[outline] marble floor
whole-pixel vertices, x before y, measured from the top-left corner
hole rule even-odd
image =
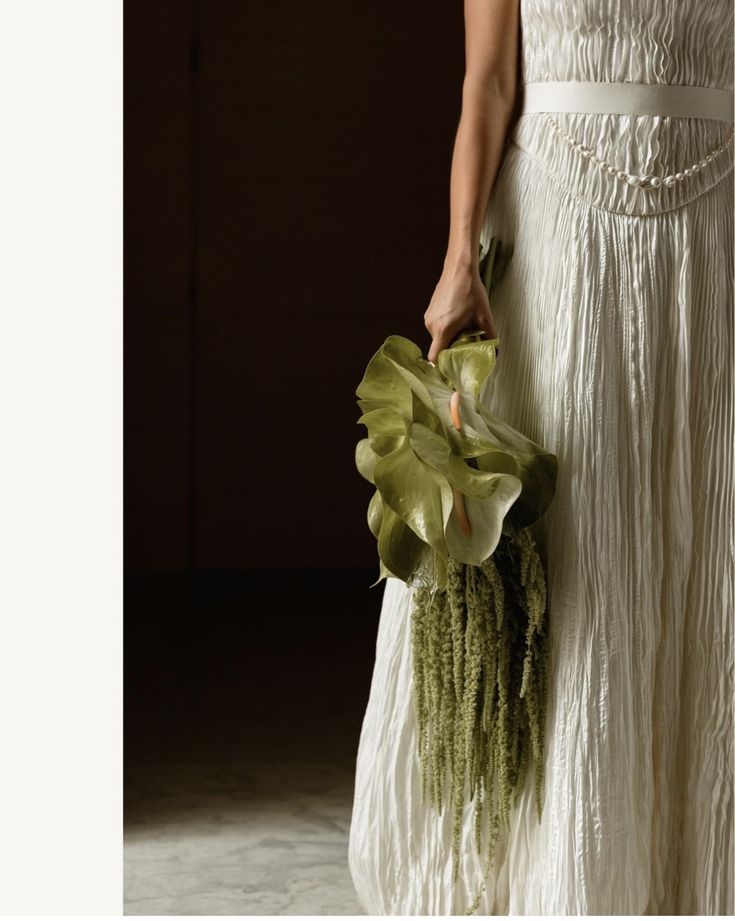
[[[126,642],[125,915],[362,915],[347,868],[347,841],[353,790],[354,758],[371,675],[380,594],[367,589],[373,573],[291,575],[280,584],[282,609],[255,630],[247,625],[272,584],[267,575],[198,586],[194,590],[136,587],[129,597]],[[291,602],[305,597],[313,618],[292,623]]]
[[[243,764],[183,764],[163,775],[138,782],[131,792],[137,806],[146,808],[127,826],[125,848],[125,914],[242,915],[362,915],[345,862],[352,779],[343,771],[327,763],[305,762],[285,769],[279,766]]]

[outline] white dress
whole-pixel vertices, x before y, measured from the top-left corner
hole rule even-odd
[[[563,140],[541,114],[526,114],[517,123],[490,197],[481,243],[495,235],[515,248],[492,304],[502,346],[484,402],[559,458],[557,493],[547,513],[550,652],[543,815],[536,819],[532,775],[499,843],[478,914],[733,914],[733,607],[735,603],[733,208],[733,145],[685,180],[646,193],[601,170]],[[411,696],[410,590],[393,578],[385,583],[373,679],[359,745],[349,849],[349,870],[367,914],[462,915],[484,869],[472,845],[471,806],[466,804],[460,885],[451,885],[451,809],[439,818],[422,802]],[[521,0],[523,81],[623,81],[733,87],[733,0]],[[717,120],[599,114],[558,114],[552,118],[599,156],[635,174],[680,172],[719,146],[732,126]]]

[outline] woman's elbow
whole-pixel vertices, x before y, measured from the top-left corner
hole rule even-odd
[[[490,103],[495,107],[499,105],[510,110],[515,104],[519,87],[516,72],[509,73],[507,69],[500,67],[496,69],[478,74],[470,72],[466,73],[463,83],[463,97],[468,103],[479,98]]]

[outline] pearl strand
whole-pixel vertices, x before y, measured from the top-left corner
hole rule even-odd
[[[585,158],[590,160],[599,168],[618,179],[644,191],[664,186],[669,188],[703,169],[725,150],[735,135],[735,126],[731,130],[727,138],[717,147],[696,163],[680,172],[662,177],[652,175],[638,176],[619,169],[605,160],[600,158],[590,149],[575,139],[570,133],[566,131],[546,112],[541,113],[552,126],[555,132],[567,142],[571,148]]]

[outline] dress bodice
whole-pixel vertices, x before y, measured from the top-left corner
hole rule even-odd
[[[521,82],[570,81],[660,83],[733,89],[733,0],[521,0]],[[733,167],[732,123],[704,118],[577,113],[552,113],[556,129],[542,113],[524,113],[516,123],[511,140],[569,193],[597,207],[631,215],[646,215],[674,209],[714,188]],[[642,191],[602,172],[559,139],[560,128],[618,170],[642,176],[664,176],[681,173],[722,145],[728,145],[705,167],[671,188]]]
[[[733,89],[733,0],[562,0],[521,0],[523,82],[573,80],[681,84]]]

